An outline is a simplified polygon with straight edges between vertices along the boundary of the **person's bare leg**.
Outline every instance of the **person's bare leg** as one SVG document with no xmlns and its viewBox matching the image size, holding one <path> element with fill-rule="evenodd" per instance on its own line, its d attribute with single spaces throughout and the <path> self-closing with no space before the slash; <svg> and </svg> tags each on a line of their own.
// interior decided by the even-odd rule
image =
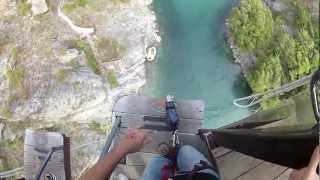
<svg viewBox="0 0 320 180">
<path fill-rule="evenodd" d="M 298 170 L 293 170 L 291 174 L 290 175 L 289 180 L 319 180 L 319 175 L 317 175 L 316 170 L 319 165 L 320 159 L 320 150 L 319 146 L 317 146 L 314 151 L 311 157 L 311 158 L 310 162 L 308 166 L 302 169 Z"/>
</svg>

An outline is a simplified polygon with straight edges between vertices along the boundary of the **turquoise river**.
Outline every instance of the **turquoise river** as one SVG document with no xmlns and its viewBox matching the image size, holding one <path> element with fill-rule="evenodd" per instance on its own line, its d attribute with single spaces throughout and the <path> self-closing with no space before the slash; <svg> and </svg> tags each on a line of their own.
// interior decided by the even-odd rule
<svg viewBox="0 0 320 180">
<path fill-rule="evenodd" d="M 238 0 L 154 0 L 154 8 L 156 12 L 162 39 L 160 50 L 159 48 L 156 62 L 147 65 L 147 85 L 142 91 L 149 96 L 162 97 L 168 94 L 172 94 L 178 99 L 201 99 L 205 101 L 206 105 L 206 118 L 204 128 L 214 128 L 222 126 L 250 115 L 248 111 L 236 108 L 232 103 L 233 99 L 244 96 L 248 94 L 248 89 L 246 84 L 241 75 L 239 66 L 233 63 L 232 57 L 229 49 L 224 37 L 224 23 L 232 8 L 237 5 Z"/>
</svg>

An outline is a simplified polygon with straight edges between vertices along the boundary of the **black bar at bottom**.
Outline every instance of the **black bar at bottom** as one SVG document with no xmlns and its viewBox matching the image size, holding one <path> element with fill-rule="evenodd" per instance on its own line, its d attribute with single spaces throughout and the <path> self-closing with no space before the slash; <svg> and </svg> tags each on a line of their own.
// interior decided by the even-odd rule
<svg viewBox="0 0 320 180">
<path fill-rule="evenodd" d="M 308 127 L 295 126 L 297 127 L 278 128 L 256 129 L 236 129 L 200 130 L 200 133 L 211 132 L 211 134 L 208 138 L 211 147 L 221 146 L 259 159 L 291 168 L 298 169 L 307 166 L 313 152 L 319 141 L 318 132 L 318 126 Z"/>
</svg>

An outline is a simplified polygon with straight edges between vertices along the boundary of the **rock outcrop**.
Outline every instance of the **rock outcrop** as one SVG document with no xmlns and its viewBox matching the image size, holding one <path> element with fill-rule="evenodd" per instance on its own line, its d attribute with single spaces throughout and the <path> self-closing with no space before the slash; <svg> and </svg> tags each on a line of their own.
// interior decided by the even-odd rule
<svg viewBox="0 0 320 180">
<path fill-rule="evenodd" d="M 42 14 L 47 12 L 48 11 L 48 7 L 46 1 L 47 0 L 30 0 L 31 7 L 32 13 L 34 16 Z"/>
</svg>

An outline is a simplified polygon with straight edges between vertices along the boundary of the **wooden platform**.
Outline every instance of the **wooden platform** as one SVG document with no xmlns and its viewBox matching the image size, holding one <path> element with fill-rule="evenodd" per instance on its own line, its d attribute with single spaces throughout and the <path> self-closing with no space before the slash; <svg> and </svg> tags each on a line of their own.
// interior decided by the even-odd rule
<svg viewBox="0 0 320 180">
<path fill-rule="evenodd" d="M 30 129 L 27 129 L 25 134 L 24 147 L 24 175 L 25 179 L 36 179 L 39 173 L 41 168 L 48 157 L 48 154 L 52 153 L 42 173 L 41 172 L 40 180 L 51 179 L 67 180 L 71 179 L 70 158 L 70 151 L 69 138 L 60 133 L 39 131 Z"/>
<path fill-rule="evenodd" d="M 204 116 L 204 103 L 201 101 L 193 100 L 191 101 L 178 101 L 177 104 L 178 113 L 181 119 L 179 127 L 179 139 L 181 144 L 188 144 L 196 147 L 209 159 L 213 155 L 216 160 L 223 180 L 241 179 L 242 180 L 257 180 L 288 179 L 289 170 L 287 168 L 268 163 L 245 155 L 222 148 L 218 148 L 211 152 L 208 149 L 204 143 L 197 134 L 198 129 L 202 128 Z M 117 144 L 119 138 L 125 134 L 128 128 L 139 128 L 145 126 L 155 125 L 158 127 L 165 126 L 164 119 L 165 116 L 164 101 L 157 99 L 149 98 L 142 96 L 135 95 L 122 98 L 116 103 L 113 112 L 113 116 L 120 116 L 121 120 L 120 127 L 112 144 Z M 171 132 L 160 129 L 151 134 L 153 141 L 137 153 L 129 154 L 117 167 L 112 176 L 115 177 L 120 173 L 124 174 L 131 179 L 139 179 L 146 165 L 151 158 L 158 154 L 157 149 L 158 145 L 163 142 L 170 143 L 171 137 Z"/>
<path fill-rule="evenodd" d="M 172 134 L 166 126 L 165 119 L 165 102 L 166 101 L 137 95 L 132 95 L 121 98 L 115 105 L 113 112 L 113 116 L 120 116 L 121 120 L 120 126 L 113 144 L 116 144 L 119 138 L 125 134 L 128 128 L 154 127 L 158 127 L 151 134 L 153 141 L 138 152 L 137 153 L 129 154 L 118 166 L 114 172 L 114 175 L 121 173 L 126 175 L 131 179 L 139 179 L 146 165 L 151 158 L 158 154 L 157 150 L 159 143 L 171 143 Z M 204 116 L 204 104 L 202 101 L 194 100 L 186 100 L 182 101 L 177 101 L 177 108 L 180 119 L 180 122 L 178 132 L 179 140 L 181 144 L 188 144 L 197 147 L 201 152 L 207 156 L 210 156 L 210 153 L 205 145 L 197 134 L 198 130 L 202 127 Z"/>
<path fill-rule="evenodd" d="M 291 169 L 257 159 L 251 157 L 231 150 L 219 147 L 212 151 L 212 152 L 216 160 L 220 173 L 222 180 L 288 180 Z"/>
</svg>

